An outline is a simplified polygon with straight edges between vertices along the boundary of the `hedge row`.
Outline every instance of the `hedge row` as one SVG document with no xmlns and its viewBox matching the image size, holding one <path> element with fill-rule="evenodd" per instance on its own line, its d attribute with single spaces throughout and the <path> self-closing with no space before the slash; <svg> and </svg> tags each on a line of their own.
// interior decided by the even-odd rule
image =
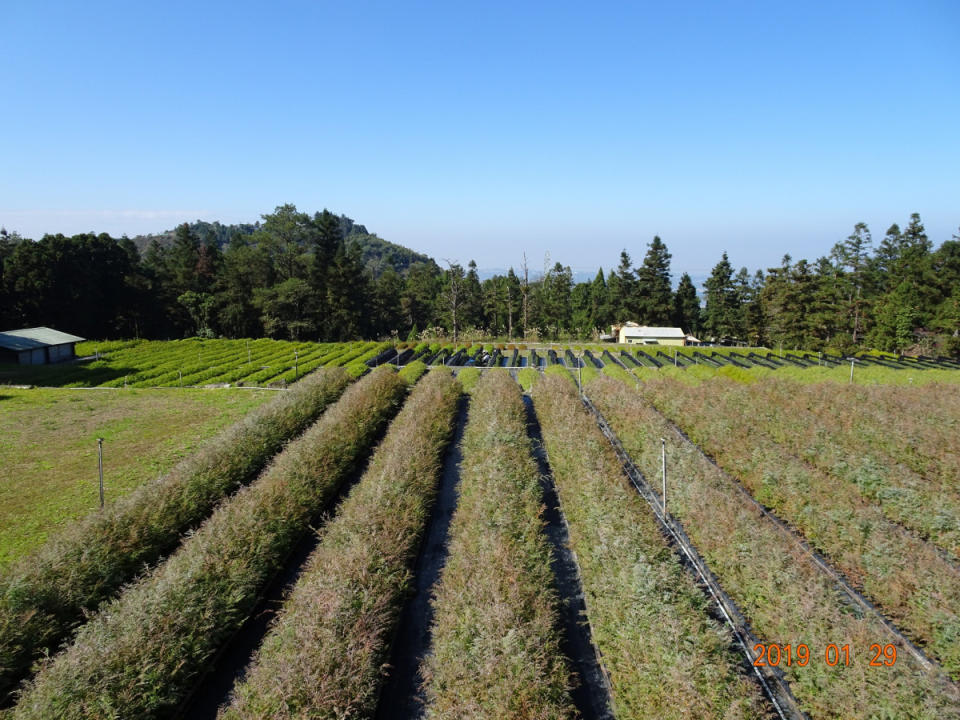
<svg viewBox="0 0 960 720">
<path fill-rule="evenodd" d="M 667 440 L 669 512 L 683 523 L 685 530 L 726 591 L 744 613 L 760 642 L 809 646 L 810 660 L 806 666 L 780 664 L 801 707 L 814 718 L 960 718 L 960 693 L 941 671 L 925 669 L 902 648 L 893 667 L 869 667 L 871 644 L 894 642 L 881 620 L 870 614 L 863 614 L 815 564 L 807 552 L 742 497 L 735 482 L 704 457 L 693 444 L 673 432 L 670 425 L 632 388 L 607 377 L 599 377 L 587 385 L 587 394 L 603 414 L 641 471 L 649 478 L 659 476 L 662 438 Z M 850 646 L 851 665 L 840 662 L 831 667 L 824 659 L 827 645 Z"/>
<path fill-rule="evenodd" d="M 569 718 L 575 713 L 568 693 L 570 674 L 560 650 L 550 551 L 543 534 L 541 517 L 542 492 L 538 469 L 532 457 L 519 388 L 507 373 L 486 373 L 474 391 L 462 447 L 463 455 L 458 505 L 450 526 L 449 557 L 435 591 L 431 650 L 422 668 L 428 705 L 427 718 Z"/>
<path fill-rule="evenodd" d="M 56 647 L 85 616 L 146 566 L 174 548 L 185 531 L 202 521 L 222 497 L 252 479 L 290 438 L 304 431 L 342 392 L 350 380 L 344 372 L 338 370 L 321 372 L 309 377 L 256 410 L 209 441 L 156 482 L 149 482 L 114 504 L 70 527 L 12 568 L 0 583 L 0 693 L 6 695 L 40 654 Z"/>
<path fill-rule="evenodd" d="M 770 711 L 758 686 L 743 673 L 728 630 L 710 617 L 710 608 L 702 592 L 667 545 L 649 507 L 631 487 L 612 448 L 578 398 L 577 388 L 567 380 L 549 373 L 534 388 L 533 397 L 553 475 L 569 529 L 571 547 L 578 559 L 593 637 L 611 681 L 615 710 L 618 716 L 672 718 L 705 717 L 767 717 Z"/>
<path fill-rule="evenodd" d="M 176 712 L 217 650 L 243 624 L 267 581 L 281 568 L 286 558 L 367 451 L 382 426 L 397 409 L 408 387 L 389 369 L 353 385 L 309 430 L 287 447 L 254 483 L 229 498 L 168 560 L 105 607 L 78 632 L 75 642 L 40 671 L 13 711 L 13 718 L 166 718 Z"/>
<path fill-rule="evenodd" d="M 234 720 L 274 717 L 300 718 L 372 717 L 392 634 L 412 578 L 411 571 L 435 495 L 443 450 L 449 441 L 460 388 L 448 372 L 432 372 L 415 389 L 374 456 L 370 468 L 324 530 L 320 543 L 242 683 L 235 690 L 231 705 L 219 717 Z"/>
</svg>

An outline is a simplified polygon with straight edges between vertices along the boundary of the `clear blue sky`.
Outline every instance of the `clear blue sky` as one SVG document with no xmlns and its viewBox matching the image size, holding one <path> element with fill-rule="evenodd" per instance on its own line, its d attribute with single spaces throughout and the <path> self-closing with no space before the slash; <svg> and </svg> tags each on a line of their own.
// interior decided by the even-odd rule
<svg viewBox="0 0 960 720">
<path fill-rule="evenodd" d="M 625 246 L 639 262 L 652 235 L 660 234 L 674 255 L 673 272 L 706 273 L 726 248 L 735 266 L 764 267 L 778 263 L 782 253 L 815 258 L 865 220 L 878 242 L 887 226 L 919 211 L 937 245 L 956 231 L 960 220 L 960 4 L 954 0 L 898 2 L 652 2 L 648 3 L 388 2 L 56 2 L 1 0 L 0 224 L 34 238 L 46 232 L 106 231 L 117 235 L 164 230 L 183 220 L 251 221 L 281 203 L 346 213 L 383 237 L 435 255 L 495 268 L 518 264 L 524 249 L 536 269 L 546 253 L 575 268 L 610 267 Z"/>
</svg>

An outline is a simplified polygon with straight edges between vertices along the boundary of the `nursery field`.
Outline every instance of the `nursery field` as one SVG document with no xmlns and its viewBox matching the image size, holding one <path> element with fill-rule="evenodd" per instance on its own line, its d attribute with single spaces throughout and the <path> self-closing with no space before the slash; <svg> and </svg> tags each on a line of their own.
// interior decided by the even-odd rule
<svg viewBox="0 0 960 720">
<path fill-rule="evenodd" d="M 544 370 L 555 365 L 572 369 L 616 367 L 642 377 L 674 374 L 688 382 L 720 375 L 745 383 L 768 377 L 790 378 L 806 382 L 838 381 L 859 384 L 918 384 L 960 381 L 960 361 L 944 358 L 911 358 L 871 352 L 845 358 L 833 354 L 737 347 L 674 347 L 650 345 L 583 344 L 529 345 L 521 343 L 377 342 L 313 343 L 265 339 L 239 340 L 190 338 L 170 341 L 87 341 L 77 344 L 78 361 L 50 366 L 0 365 L 0 383 L 48 387 L 83 387 L 132 388 L 218 386 L 259 386 L 284 387 L 318 367 L 343 367 L 355 377 L 380 364 L 405 365 L 415 361 L 431 366 Z"/>
<path fill-rule="evenodd" d="M 114 502 L 134 488 L 168 471 L 175 463 L 194 452 L 201 443 L 273 396 L 272 391 L 234 391 L 168 390 L 121 393 L 75 390 L 57 390 L 0 388 L 0 568 L 6 567 L 13 559 L 41 545 L 48 534 L 99 507 L 97 438 L 104 438 L 104 475 L 106 502 Z"/>
<path fill-rule="evenodd" d="M 317 364 L 279 390 L 128 389 L 170 378 L 170 358 L 151 368 L 144 357 L 201 351 L 236 369 L 193 382 L 254 384 L 244 341 L 195 341 L 154 348 L 148 343 L 101 345 L 101 367 L 128 368 L 126 390 L 0 390 L 0 405 L 33 394 L 34 417 L 1 418 L 24 444 L 34 426 L 53 445 L 71 424 L 83 425 L 83 413 L 56 425 L 57 410 L 103 399 L 104 406 L 83 412 L 108 417 L 119 402 L 167 402 L 199 417 L 205 399 L 219 419 L 202 440 L 195 431 L 168 431 L 161 442 L 176 455 L 118 501 L 52 530 L 47 541 L 16 547 L 0 575 L 0 711 L 14 718 L 604 718 L 960 718 L 960 459 L 960 389 L 948 360 L 918 361 L 877 355 L 877 362 L 844 360 L 796 354 L 796 364 L 763 349 L 683 348 L 670 363 L 645 348 L 360 343 L 297 348 Z M 127 449 L 130 461 L 149 462 L 156 440 Z M 81 484 L 77 468 L 60 481 Z M 95 499 L 95 475 L 83 487 Z"/>
</svg>

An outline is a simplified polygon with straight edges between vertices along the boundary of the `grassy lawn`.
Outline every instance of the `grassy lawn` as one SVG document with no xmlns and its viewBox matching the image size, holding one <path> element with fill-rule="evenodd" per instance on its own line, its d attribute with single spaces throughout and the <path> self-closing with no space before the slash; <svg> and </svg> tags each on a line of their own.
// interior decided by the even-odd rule
<svg viewBox="0 0 960 720">
<path fill-rule="evenodd" d="M 212 435 L 275 395 L 270 391 L 244 390 L 65 390 L 0 388 L 0 571 L 14 560 L 37 547 L 57 528 L 98 508 L 97 437 L 104 437 L 104 482 L 107 503 L 166 470 Z"/>
</svg>

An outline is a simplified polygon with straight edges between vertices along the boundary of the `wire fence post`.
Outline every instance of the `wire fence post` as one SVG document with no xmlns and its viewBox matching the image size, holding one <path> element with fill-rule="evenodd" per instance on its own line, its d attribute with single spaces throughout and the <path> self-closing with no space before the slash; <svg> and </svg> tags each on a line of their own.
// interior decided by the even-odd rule
<svg viewBox="0 0 960 720">
<path fill-rule="evenodd" d="M 295 382 L 298 378 L 298 349 L 295 349 Z"/>
<path fill-rule="evenodd" d="M 853 380 L 854 372 L 854 368 L 855 360 L 851 358 L 850 376 L 849 383 L 852 384 Z"/>
<path fill-rule="evenodd" d="M 182 387 L 182 370 L 178 370 L 179 382 L 179 386 Z"/>
<path fill-rule="evenodd" d="M 248 355 L 248 365 L 251 361 L 251 353 L 249 345 L 249 339 L 247 339 L 246 342 L 246 347 Z"/>
<path fill-rule="evenodd" d="M 665 439 L 661 438 L 662 481 L 662 489 L 663 511 L 666 520 L 667 495 L 666 486 L 667 473 L 666 468 Z"/>
<path fill-rule="evenodd" d="M 103 473 L 102 450 L 103 438 L 98 438 L 98 458 L 99 480 L 99 495 L 100 509 L 102 510 L 104 506 L 104 494 Z"/>
</svg>

